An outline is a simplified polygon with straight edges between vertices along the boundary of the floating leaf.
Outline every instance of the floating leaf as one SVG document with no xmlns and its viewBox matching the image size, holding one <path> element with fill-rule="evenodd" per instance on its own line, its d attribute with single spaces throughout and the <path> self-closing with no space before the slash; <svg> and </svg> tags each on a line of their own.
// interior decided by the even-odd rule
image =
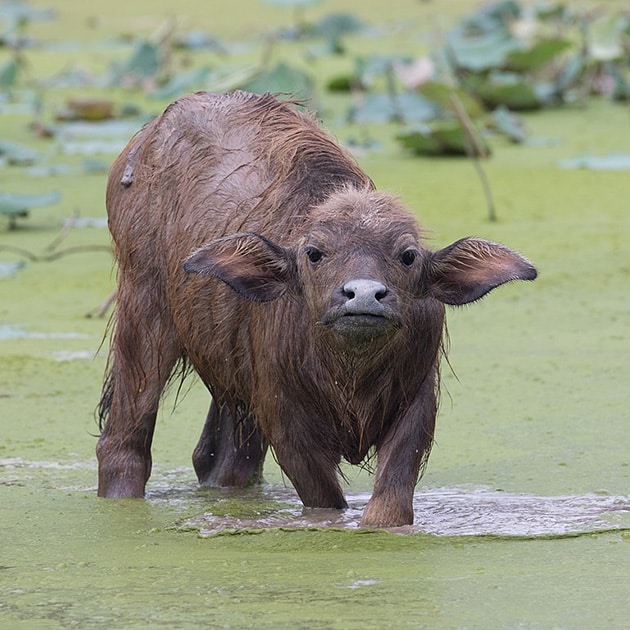
<svg viewBox="0 0 630 630">
<path fill-rule="evenodd" d="M 340 12 L 328 14 L 309 28 L 308 32 L 311 36 L 325 38 L 328 43 L 328 48 L 330 51 L 338 54 L 343 52 L 342 37 L 347 34 L 360 32 L 365 29 L 365 24 L 356 15 L 349 13 Z"/>
<path fill-rule="evenodd" d="M 260 73 L 259 67 L 252 65 L 232 67 L 221 67 L 221 69 L 215 70 L 210 73 L 204 83 L 203 89 L 215 93 L 232 91 L 236 89 L 242 89 L 256 78 Z"/>
<path fill-rule="evenodd" d="M 460 29 L 465 32 L 472 33 L 487 33 L 504 27 L 508 23 L 521 16 L 521 9 L 517 0 L 501 0 L 482 5 L 479 9 L 464 18 L 460 25 Z"/>
<path fill-rule="evenodd" d="M 78 167 L 76 167 L 65 164 L 61 164 L 45 165 L 32 167 L 27 170 L 28 175 L 34 177 L 52 177 L 73 174 L 73 173 L 96 174 L 106 174 L 109 169 L 109 163 L 104 161 L 87 159 Z"/>
<path fill-rule="evenodd" d="M 129 140 L 141 126 L 143 121 L 126 121 L 113 119 L 107 121 L 95 122 L 83 121 L 69 122 L 58 126 L 57 135 L 58 142 L 57 147 L 60 153 L 71 155 L 79 155 L 90 156 L 104 154 L 117 154 L 122 150 Z"/>
<path fill-rule="evenodd" d="M 312 35 L 329 38 L 330 37 L 338 37 L 346 34 L 359 32 L 365 29 L 365 23 L 352 13 L 342 12 L 332 13 L 326 15 L 310 27 L 309 31 Z"/>
<path fill-rule="evenodd" d="M 362 85 L 367 87 L 372 85 L 376 79 L 386 77 L 394 73 L 394 69 L 397 65 L 408 64 L 413 60 L 409 57 L 397 55 L 372 55 L 366 58 L 357 58 L 355 65 L 355 72 L 358 79 Z"/>
<path fill-rule="evenodd" d="M 534 7 L 536 17 L 542 21 L 548 22 L 561 20 L 567 16 L 568 12 L 568 7 L 559 2 L 554 4 L 545 2 L 537 3 Z"/>
<path fill-rule="evenodd" d="M 568 40 L 560 39 L 547 39 L 539 42 L 527 50 L 514 50 L 507 55 L 505 62 L 505 67 L 512 71 L 521 72 L 530 72 L 538 70 L 546 65 L 559 55 L 567 50 L 572 44 Z"/>
<path fill-rule="evenodd" d="M 493 111 L 490 118 L 490 127 L 500 133 L 506 136 L 512 141 L 516 143 L 521 143 L 525 141 L 527 136 L 525 128 L 521 119 L 508 109 L 502 106 Z"/>
<path fill-rule="evenodd" d="M 466 155 L 475 150 L 471 145 L 466 132 L 457 120 L 450 121 L 434 121 L 430 123 L 418 125 L 403 133 L 396 136 L 403 146 L 418 155 L 436 156 L 441 155 Z M 489 148 L 480 136 L 476 139 L 480 142 L 485 155 L 491 154 Z"/>
<path fill-rule="evenodd" d="M 314 85 L 313 81 L 309 75 L 302 71 L 283 62 L 279 62 L 273 69 L 263 72 L 251 80 L 246 82 L 240 86 L 244 90 L 260 94 L 268 92 L 295 96 L 303 100 L 311 99 L 313 93 Z"/>
<path fill-rule="evenodd" d="M 482 82 L 474 90 L 487 106 L 494 108 L 502 105 L 514 110 L 533 110 L 541 107 L 542 101 L 533 84 L 529 81 L 517 74 L 499 73 L 492 73 Z"/>
<path fill-rule="evenodd" d="M 121 65 L 115 67 L 109 82 L 114 85 L 119 85 L 129 83 L 135 84 L 143 82 L 156 76 L 161 67 L 162 61 L 162 56 L 158 47 L 153 43 L 146 41 L 141 41 L 135 47 L 130 57 Z"/>
<path fill-rule="evenodd" d="M 33 207 L 39 206 L 50 205 L 58 202 L 61 198 L 61 193 L 57 191 L 45 194 L 37 195 L 14 193 L 0 192 L 0 213 L 9 214 L 21 213 Z"/>
<path fill-rule="evenodd" d="M 20 65 L 17 59 L 14 57 L 0 65 L 0 89 L 8 89 L 12 87 L 16 84 L 19 71 Z"/>
<path fill-rule="evenodd" d="M 55 164 L 53 165 L 35 166 L 28 169 L 27 174 L 33 177 L 51 177 L 70 174 L 75 170 L 72 166 L 65 164 Z"/>
<path fill-rule="evenodd" d="M 0 20 L 8 24 L 22 24 L 27 22 L 42 21 L 48 21 L 56 18 L 56 11 L 52 9 L 43 9 L 35 8 L 26 2 L 14 1 L 5 1 L 0 4 Z"/>
<path fill-rule="evenodd" d="M 603 156 L 585 155 L 570 159 L 564 160 L 559 162 L 559 167 L 567 169 L 580 169 L 603 170 L 630 170 L 630 154 L 626 153 L 618 153 Z"/>
<path fill-rule="evenodd" d="M 483 71 L 502 66 L 510 53 L 520 48 L 521 44 L 506 28 L 500 28 L 475 37 L 463 36 L 459 34 L 452 34 L 448 39 L 448 48 L 455 64 L 458 68 L 476 71 Z"/>
<path fill-rule="evenodd" d="M 40 206 L 49 205 L 56 203 L 61 199 L 61 193 L 56 191 L 46 194 L 36 195 L 0 192 L 0 213 L 9 217 L 11 228 L 15 227 L 15 220 L 19 217 L 26 217 L 31 208 Z"/>
<path fill-rule="evenodd" d="M 608 70 L 609 76 L 613 84 L 613 88 L 611 94 L 614 100 L 625 101 L 630 97 L 630 80 L 624 76 L 617 64 L 610 64 L 612 67 Z"/>
<path fill-rule="evenodd" d="M 177 74 L 167 83 L 157 88 L 151 92 L 151 97 L 161 99 L 167 99 L 171 100 L 184 93 L 194 91 L 202 88 L 211 71 L 209 67 L 196 68 L 187 72 Z"/>
<path fill-rule="evenodd" d="M 459 100 L 469 118 L 474 120 L 483 117 L 486 112 L 481 102 L 467 91 L 441 83 L 434 81 L 423 84 L 418 91 L 427 99 L 436 105 L 443 112 L 454 113 L 454 108 L 452 100 L 454 96 Z"/>
<path fill-rule="evenodd" d="M 341 75 L 330 78 L 326 86 L 327 90 L 333 92 L 350 92 L 353 88 L 356 82 L 356 80 L 353 76 L 349 75 Z"/>
<path fill-rule="evenodd" d="M 175 48 L 194 50 L 212 50 L 220 54 L 227 54 L 226 45 L 214 36 L 198 30 L 194 30 L 186 34 L 177 36 L 174 42 Z"/>
<path fill-rule="evenodd" d="M 131 57 L 123 69 L 125 73 L 144 78 L 148 78 L 152 77 L 158 72 L 161 61 L 161 57 L 159 49 L 156 45 L 146 41 L 138 43 Z"/>
<path fill-rule="evenodd" d="M 555 79 L 555 88 L 558 93 L 562 93 L 571 87 L 577 84 L 583 76 L 586 69 L 586 60 L 584 54 L 579 52 L 568 59 L 561 71 L 558 74 Z"/>
<path fill-rule="evenodd" d="M 79 155 L 88 156 L 104 154 L 110 154 L 114 155 L 120 153 L 124 148 L 127 143 L 127 139 L 115 140 L 107 140 L 100 139 L 96 140 L 92 140 L 76 142 L 64 142 L 59 145 L 60 152 L 67 155 Z"/>
<path fill-rule="evenodd" d="M 74 121 L 61 124 L 57 126 L 57 137 L 64 142 L 75 139 L 92 139 L 99 138 L 127 140 L 139 130 L 145 120 L 123 120 L 114 119 L 110 120 L 96 122 L 86 121 Z"/>
<path fill-rule="evenodd" d="M 402 122 L 416 122 L 434 119 L 438 113 L 437 107 L 419 94 L 411 92 L 406 92 L 397 94 L 381 93 L 369 94 L 364 97 L 360 105 L 351 107 L 348 115 L 349 121 L 357 123 L 382 123 L 395 121 Z"/>
<path fill-rule="evenodd" d="M 38 152 L 28 146 L 19 143 L 8 141 L 0 141 L 0 154 L 6 161 L 10 165 L 24 166 L 31 165 L 39 158 Z"/>
</svg>

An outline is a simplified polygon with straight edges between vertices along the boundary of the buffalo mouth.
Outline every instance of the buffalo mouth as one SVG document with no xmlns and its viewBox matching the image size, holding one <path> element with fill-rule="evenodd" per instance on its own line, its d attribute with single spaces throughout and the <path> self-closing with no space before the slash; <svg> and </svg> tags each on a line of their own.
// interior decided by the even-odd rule
<svg viewBox="0 0 630 630">
<path fill-rule="evenodd" d="M 327 329 L 335 332 L 349 338 L 353 338 L 362 341 L 368 341 L 386 334 L 399 327 L 399 325 L 396 319 L 384 311 L 380 313 L 360 312 L 347 311 L 340 309 L 335 312 L 331 313 L 324 319 L 323 323 Z"/>
</svg>

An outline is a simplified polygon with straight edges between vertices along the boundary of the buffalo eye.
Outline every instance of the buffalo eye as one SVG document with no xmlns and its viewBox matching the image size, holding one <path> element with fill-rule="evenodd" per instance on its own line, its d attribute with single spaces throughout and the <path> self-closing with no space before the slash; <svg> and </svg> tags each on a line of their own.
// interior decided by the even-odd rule
<svg viewBox="0 0 630 630">
<path fill-rule="evenodd" d="M 399 257 L 400 261 L 403 265 L 407 267 L 411 267 L 418 256 L 418 252 L 414 249 L 406 249 Z"/>
<path fill-rule="evenodd" d="M 324 256 L 323 251 L 311 246 L 306 249 L 306 254 L 309 260 L 313 265 L 321 261 Z"/>
</svg>

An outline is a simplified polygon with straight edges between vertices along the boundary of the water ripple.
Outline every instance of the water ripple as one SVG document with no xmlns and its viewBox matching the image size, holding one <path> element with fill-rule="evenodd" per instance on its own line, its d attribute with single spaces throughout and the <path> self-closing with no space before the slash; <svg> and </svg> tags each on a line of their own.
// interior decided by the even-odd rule
<svg viewBox="0 0 630 630">
<path fill-rule="evenodd" d="M 409 534 L 421 533 L 445 536 L 475 536 L 486 535 L 520 537 L 562 536 L 630 529 L 630 497 L 593 494 L 574 496 L 540 496 L 496 491 L 485 488 L 434 488 L 417 492 L 414 497 L 414 525 L 394 528 L 390 531 Z M 364 507 L 369 499 L 369 494 L 347 494 L 349 508 L 344 511 L 303 508 L 292 491 L 288 488 L 285 492 L 267 490 L 265 494 L 268 501 L 278 501 L 276 510 L 262 510 L 257 513 L 238 516 L 210 511 L 186 521 L 185 526 L 198 529 L 201 536 L 205 537 L 228 531 L 256 530 L 266 528 L 335 528 L 358 529 Z"/>
</svg>

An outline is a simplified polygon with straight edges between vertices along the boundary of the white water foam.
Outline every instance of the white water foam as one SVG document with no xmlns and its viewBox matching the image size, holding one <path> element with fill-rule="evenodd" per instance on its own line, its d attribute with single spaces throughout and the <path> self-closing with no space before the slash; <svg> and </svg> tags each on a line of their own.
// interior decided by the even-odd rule
<svg viewBox="0 0 630 630">
<path fill-rule="evenodd" d="M 593 494 L 573 496 L 541 496 L 494 491 L 486 488 L 433 488 L 414 494 L 414 524 L 390 529 L 402 533 L 421 533 L 445 536 L 474 536 L 485 535 L 523 537 L 548 536 L 561 536 L 630 528 L 630 497 Z M 290 528 L 338 528 L 357 529 L 365 506 L 371 494 L 347 494 L 349 508 L 344 511 L 303 508 L 292 492 L 281 493 L 269 493 L 268 499 L 284 502 L 278 510 L 245 518 L 208 513 L 186 521 L 186 525 L 198 528 L 201 536 L 211 536 L 225 530 L 243 530 L 273 527 Z"/>
</svg>

